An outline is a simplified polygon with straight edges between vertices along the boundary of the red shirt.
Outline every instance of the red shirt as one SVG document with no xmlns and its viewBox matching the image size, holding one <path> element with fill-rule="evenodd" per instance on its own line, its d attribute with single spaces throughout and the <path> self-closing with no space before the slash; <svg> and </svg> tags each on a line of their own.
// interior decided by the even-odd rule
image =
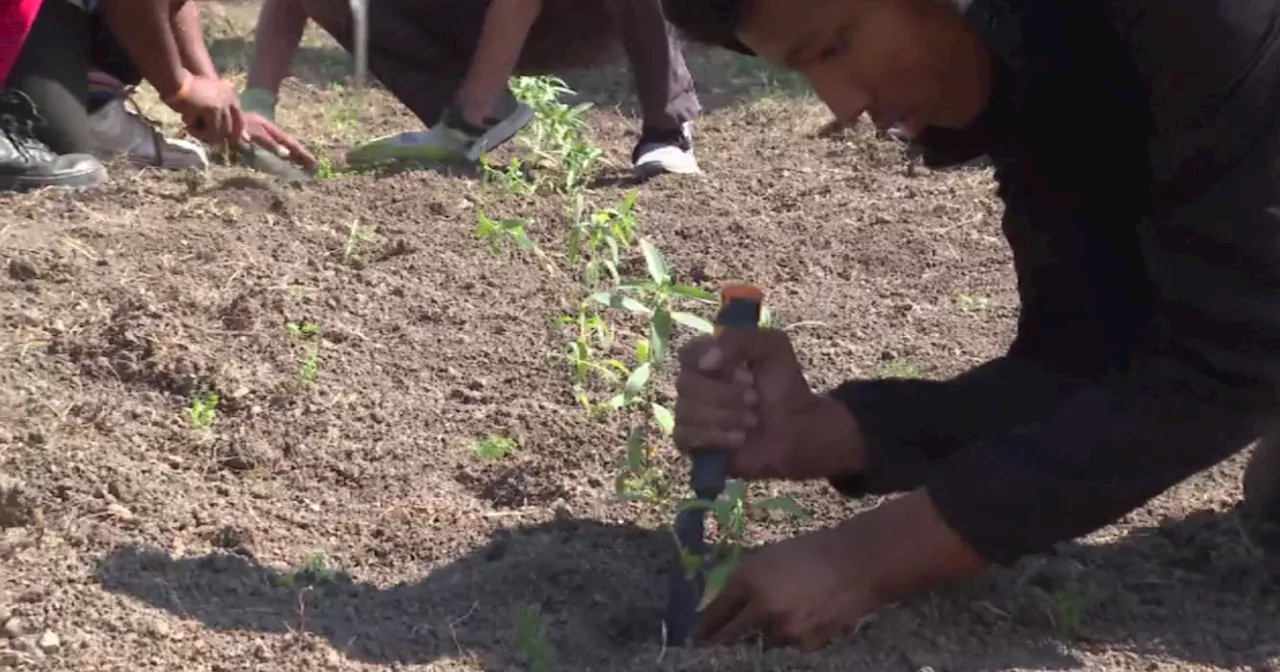
<svg viewBox="0 0 1280 672">
<path fill-rule="evenodd" d="M 17 57 L 41 6 L 43 0 L 0 0 L 0 82 L 7 80 L 10 71 Z"/>
</svg>

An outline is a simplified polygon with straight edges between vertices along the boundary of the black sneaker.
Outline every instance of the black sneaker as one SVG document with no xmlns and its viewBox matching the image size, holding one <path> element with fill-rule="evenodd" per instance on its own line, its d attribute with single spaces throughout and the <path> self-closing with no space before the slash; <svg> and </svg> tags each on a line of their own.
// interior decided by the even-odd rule
<svg viewBox="0 0 1280 672">
<path fill-rule="evenodd" d="M 666 173 L 683 174 L 693 174 L 701 172 L 693 152 L 692 139 L 692 123 L 686 122 L 678 129 L 658 129 L 650 127 L 642 127 L 641 137 L 632 152 L 633 171 L 636 176 L 643 179 Z"/>
<path fill-rule="evenodd" d="M 103 184 L 107 178 L 105 167 L 93 156 L 85 154 L 58 155 L 35 137 L 35 126 L 41 121 L 30 99 L 20 91 L 0 88 L 0 191 L 19 192 L 48 187 L 63 188 L 86 188 Z"/>
</svg>

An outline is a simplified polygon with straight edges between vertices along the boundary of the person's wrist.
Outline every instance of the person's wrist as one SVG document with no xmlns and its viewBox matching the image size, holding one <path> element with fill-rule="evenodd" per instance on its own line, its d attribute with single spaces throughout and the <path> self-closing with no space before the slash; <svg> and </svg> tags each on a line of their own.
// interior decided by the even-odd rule
<svg viewBox="0 0 1280 672">
<path fill-rule="evenodd" d="M 158 91 L 161 95 L 162 101 L 169 107 L 176 110 L 181 108 L 185 104 L 195 82 L 196 77 L 189 71 L 182 69 L 176 84 L 167 91 Z"/>
<path fill-rule="evenodd" d="M 253 87 L 249 87 L 240 93 L 239 98 L 242 111 L 257 114 L 270 121 L 274 121 L 275 112 L 278 101 L 277 95 L 265 89 Z"/>
<path fill-rule="evenodd" d="M 828 394 L 819 394 L 816 403 L 801 424 L 800 440 L 808 453 L 821 463 L 821 478 L 834 478 L 855 476 L 865 471 L 867 462 L 865 444 L 857 421 L 844 403 Z"/>
<path fill-rule="evenodd" d="M 849 560 L 849 564 L 863 574 L 877 602 L 887 604 L 956 580 L 974 576 L 990 565 L 947 525 L 926 490 L 919 489 L 860 514 L 832 529 L 835 533 L 833 543 Z"/>
</svg>

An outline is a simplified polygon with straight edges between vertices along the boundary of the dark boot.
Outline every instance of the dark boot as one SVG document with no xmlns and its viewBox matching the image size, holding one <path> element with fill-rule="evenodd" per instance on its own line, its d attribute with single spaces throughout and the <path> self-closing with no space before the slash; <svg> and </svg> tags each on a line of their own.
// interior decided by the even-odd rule
<svg viewBox="0 0 1280 672">
<path fill-rule="evenodd" d="M 1244 509 L 1249 513 L 1249 517 L 1269 527 L 1280 529 L 1280 432 L 1259 437 L 1243 478 Z"/>
<path fill-rule="evenodd" d="M 35 129 L 40 119 L 30 99 L 20 91 L 0 88 L 0 191 L 20 192 L 47 187 L 68 188 L 80 188 L 96 186 L 105 183 L 107 176 L 105 168 L 96 158 L 83 154 L 59 155 L 35 138 Z"/>
</svg>

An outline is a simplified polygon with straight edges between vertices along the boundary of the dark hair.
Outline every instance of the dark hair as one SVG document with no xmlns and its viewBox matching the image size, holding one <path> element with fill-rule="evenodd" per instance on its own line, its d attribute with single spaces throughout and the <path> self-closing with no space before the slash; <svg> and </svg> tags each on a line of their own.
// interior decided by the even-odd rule
<svg viewBox="0 0 1280 672">
<path fill-rule="evenodd" d="M 735 30 L 752 4 L 754 0 L 663 0 L 663 7 L 667 19 L 688 41 L 724 48 L 751 56 L 757 55 L 736 37 Z"/>
</svg>

